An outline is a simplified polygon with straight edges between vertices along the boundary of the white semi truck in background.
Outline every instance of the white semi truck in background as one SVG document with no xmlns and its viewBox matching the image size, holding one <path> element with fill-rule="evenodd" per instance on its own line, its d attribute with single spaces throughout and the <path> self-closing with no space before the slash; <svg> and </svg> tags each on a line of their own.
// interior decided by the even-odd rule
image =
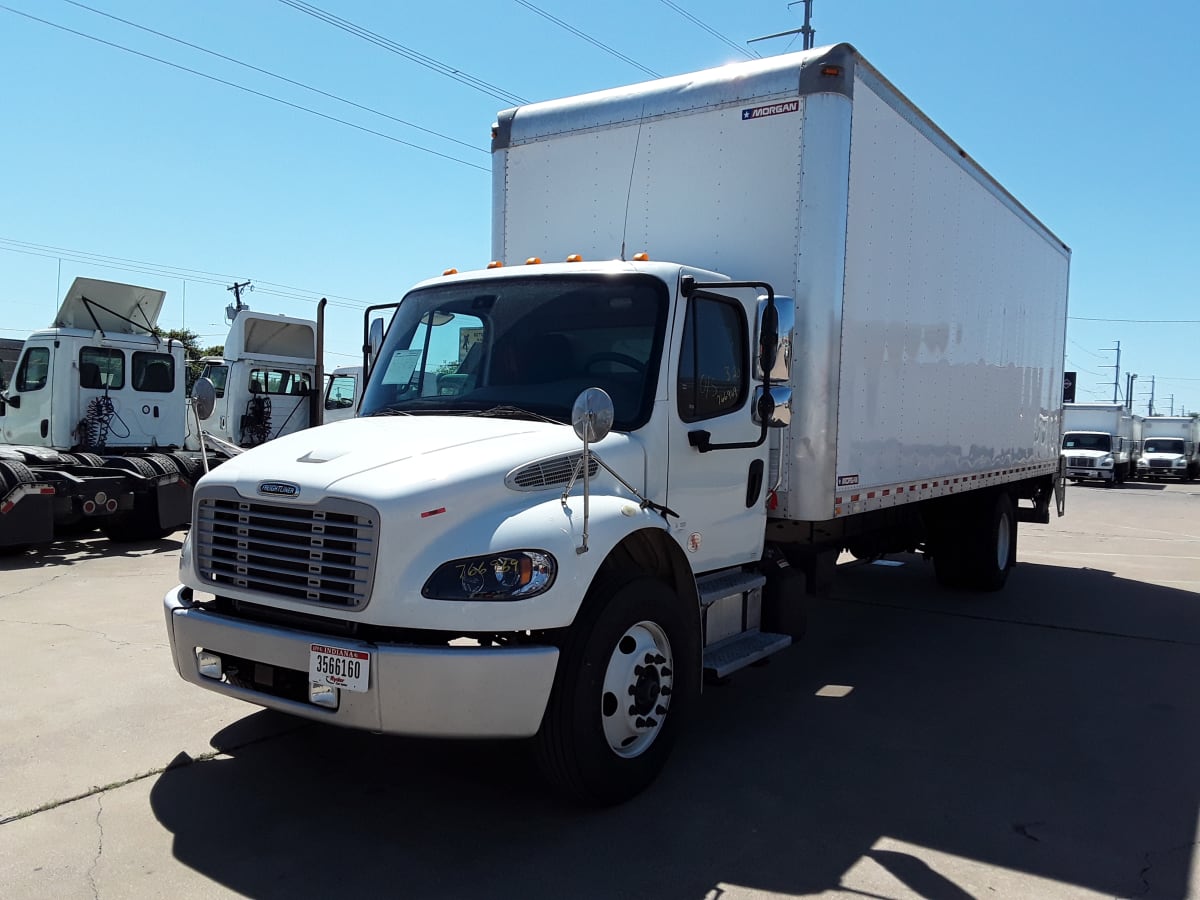
<svg viewBox="0 0 1200 900">
<path fill-rule="evenodd" d="M 1145 417 L 1143 425 L 1143 449 L 1138 471 L 1142 477 L 1157 479 L 1165 477 L 1191 481 L 1200 476 L 1200 417 L 1194 415 L 1185 417 L 1157 416 Z"/>
<path fill-rule="evenodd" d="M 721 677 L 784 648 L 804 632 L 803 589 L 820 590 L 844 548 L 862 557 L 912 549 L 930 554 L 938 580 L 954 588 L 1000 589 L 1015 561 L 1019 521 L 1046 523 L 1062 499 L 1059 457 L 1069 249 L 847 44 L 507 110 L 498 117 L 493 140 L 493 266 L 422 281 L 396 304 L 388 329 L 371 322 L 368 387 L 357 419 L 280 438 L 228 461 L 201 481 L 180 563 L 182 583 L 163 600 L 174 662 L 184 680 L 226 695 L 329 724 L 414 736 L 531 738 L 546 776 L 569 795 L 594 804 L 622 800 L 654 779 L 699 697 L 704 674 Z"/>
<path fill-rule="evenodd" d="M 162 536 L 190 522 L 192 486 L 202 473 L 201 462 L 184 452 L 186 403 L 184 346 L 158 336 L 156 322 L 166 294 L 162 290 L 78 277 L 66 294 L 51 327 L 34 333 L 24 343 L 11 380 L 0 399 L 0 550 L 45 542 L 78 529 L 99 528 L 112 540 L 134 540 Z"/>
<path fill-rule="evenodd" d="M 1063 430 L 1062 453 L 1065 475 L 1069 481 L 1101 480 L 1107 487 L 1115 487 L 1136 476 L 1137 461 L 1140 451 L 1141 418 L 1119 403 L 1065 403 L 1063 409 Z"/>
</svg>

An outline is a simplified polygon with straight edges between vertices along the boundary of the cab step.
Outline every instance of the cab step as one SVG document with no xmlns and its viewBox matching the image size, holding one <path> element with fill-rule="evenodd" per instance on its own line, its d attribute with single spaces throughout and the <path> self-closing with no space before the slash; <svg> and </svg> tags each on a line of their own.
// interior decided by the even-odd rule
<svg viewBox="0 0 1200 900">
<path fill-rule="evenodd" d="M 733 636 L 705 649 L 703 657 L 704 674 L 720 679 L 786 648 L 793 642 L 789 635 L 760 631 L 756 629 Z"/>
</svg>

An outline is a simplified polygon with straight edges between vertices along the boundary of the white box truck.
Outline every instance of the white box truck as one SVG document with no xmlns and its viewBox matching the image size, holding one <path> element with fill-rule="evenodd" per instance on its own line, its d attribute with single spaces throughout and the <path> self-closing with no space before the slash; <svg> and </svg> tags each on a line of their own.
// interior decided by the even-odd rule
<svg viewBox="0 0 1200 900">
<path fill-rule="evenodd" d="M 803 588 L 820 589 L 845 547 L 861 555 L 924 549 L 945 584 L 999 589 L 1015 561 L 1018 521 L 1047 522 L 1060 491 L 1059 452 L 1069 249 L 847 44 L 507 110 L 493 129 L 494 265 L 421 282 L 397 303 L 387 330 L 375 319 L 365 340 L 372 364 L 359 418 L 276 440 L 227 462 L 200 482 L 178 586 L 164 598 L 167 626 L 178 674 L 203 688 L 319 721 L 407 736 L 531 738 L 548 779 L 575 798 L 600 804 L 627 798 L 654 779 L 699 697 L 704 674 L 720 677 L 785 647 L 803 632 Z"/>
<path fill-rule="evenodd" d="M 1069 481 L 1100 481 L 1109 487 L 1119 486 L 1135 474 L 1136 457 L 1135 415 L 1121 403 L 1065 403 L 1063 409 L 1063 431 L 1062 452 L 1065 475 Z"/>
<path fill-rule="evenodd" d="M 1200 474 L 1200 416 L 1150 416 L 1145 418 L 1143 425 L 1143 442 L 1142 455 L 1138 464 L 1140 476 L 1156 480 L 1164 477 L 1192 481 Z"/>
</svg>

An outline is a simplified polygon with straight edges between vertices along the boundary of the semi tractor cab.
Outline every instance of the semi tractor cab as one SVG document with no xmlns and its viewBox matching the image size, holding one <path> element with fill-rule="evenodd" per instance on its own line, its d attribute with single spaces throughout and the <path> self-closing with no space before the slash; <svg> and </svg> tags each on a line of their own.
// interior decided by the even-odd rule
<svg viewBox="0 0 1200 900">
<path fill-rule="evenodd" d="M 192 486 L 201 473 L 201 463 L 182 451 L 185 437 L 184 348 L 180 343 L 161 338 L 155 325 L 165 297 L 163 290 L 77 277 L 67 293 L 51 327 L 34 333 L 25 341 L 0 409 L 0 548 L 40 543 L 81 528 L 99 528 L 113 540 L 132 540 L 162 536 L 188 523 Z"/>
</svg>

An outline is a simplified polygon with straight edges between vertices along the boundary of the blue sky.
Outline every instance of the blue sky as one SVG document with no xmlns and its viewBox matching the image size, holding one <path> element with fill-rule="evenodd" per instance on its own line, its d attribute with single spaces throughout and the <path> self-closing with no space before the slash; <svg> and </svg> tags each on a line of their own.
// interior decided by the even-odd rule
<svg viewBox="0 0 1200 900">
<path fill-rule="evenodd" d="M 328 295 L 328 363 L 353 363 L 361 341 L 361 308 L 398 298 L 409 285 L 453 265 L 463 271 L 487 264 L 490 245 L 489 128 L 509 97 L 540 100 L 675 74 L 800 47 L 786 38 L 746 45 L 747 39 L 800 26 L 803 9 L 780 0 L 615 0 L 593 5 L 553 0 L 451 0 L 419 6 L 351 0 L 85 0 L 44 0 L 0 0 L 1 5 L 209 76 L 203 77 L 0 9 L 0 170 L 3 174 L 0 232 L 0 336 L 20 338 L 50 323 L 62 290 L 78 275 L 141 283 L 168 291 L 161 325 L 196 330 L 205 344 L 223 342 L 227 284 L 252 279 L 252 308 L 312 317 L 316 298 Z M 1080 399 L 1111 400 L 1116 341 L 1121 343 L 1121 393 L 1127 371 L 1139 374 L 1133 397 L 1143 414 L 1154 375 L 1157 411 L 1200 410 L 1200 305 L 1195 284 L 1200 114 L 1199 5 L 1178 0 L 1131 4 L 1114 0 L 956 0 L 814 0 L 816 44 L 850 42 L 1073 249 L 1067 367 L 1080 373 Z M 317 18 L 314 10 L 339 17 L 391 41 L 387 50 Z M 264 74 L 273 73 L 358 104 L 361 109 Z"/>
</svg>

